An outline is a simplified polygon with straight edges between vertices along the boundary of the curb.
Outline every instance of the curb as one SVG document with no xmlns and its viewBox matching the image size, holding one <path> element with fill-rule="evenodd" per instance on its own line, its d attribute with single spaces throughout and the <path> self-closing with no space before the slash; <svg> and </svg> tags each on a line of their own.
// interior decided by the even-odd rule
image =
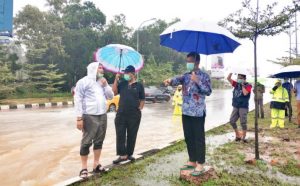
<svg viewBox="0 0 300 186">
<path fill-rule="evenodd" d="M 73 101 L 66 101 L 64 102 L 53 102 L 39 103 L 25 104 L 7 105 L 0 105 L 0 111 L 9 110 L 25 109 L 29 109 L 44 108 L 59 107 L 75 105 Z"/>
<path fill-rule="evenodd" d="M 176 140 L 164 145 L 161 145 L 154 149 L 149 150 L 142 152 L 137 152 L 135 156 L 135 161 L 132 162 L 128 160 L 129 161 L 122 162 L 119 164 L 111 164 L 104 166 L 103 166 L 105 170 L 105 173 L 109 172 L 115 168 L 131 163 L 135 163 L 134 162 L 145 158 L 146 157 L 153 155 L 162 150 L 173 145 L 178 142 L 183 141 L 181 140 Z M 58 183 L 53 186 L 67 186 L 86 181 L 87 180 L 80 178 L 78 175 L 77 177 L 73 177 L 69 179 L 59 183 Z M 98 177 L 97 176 L 99 175 L 94 175 L 90 173 L 89 172 L 88 178 Z"/>
</svg>

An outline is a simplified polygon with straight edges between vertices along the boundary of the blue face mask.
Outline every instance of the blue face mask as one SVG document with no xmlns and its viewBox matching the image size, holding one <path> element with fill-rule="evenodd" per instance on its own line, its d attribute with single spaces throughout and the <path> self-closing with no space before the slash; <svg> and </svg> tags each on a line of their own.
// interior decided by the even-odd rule
<svg viewBox="0 0 300 186">
<path fill-rule="evenodd" d="M 195 64 L 193 63 L 186 63 L 186 67 L 188 71 L 192 71 L 194 68 Z"/>
<path fill-rule="evenodd" d="M 131 80 L 131 76 L 128 74 L 124 74 L 124 78 L 126 81 L 130 81 Z"/>
<path fill-rule="evenodd" d="M 244 83 L 244 79 L 237 79 L 237 83 L 241 83 L 240 84 Z"/>
</svg>

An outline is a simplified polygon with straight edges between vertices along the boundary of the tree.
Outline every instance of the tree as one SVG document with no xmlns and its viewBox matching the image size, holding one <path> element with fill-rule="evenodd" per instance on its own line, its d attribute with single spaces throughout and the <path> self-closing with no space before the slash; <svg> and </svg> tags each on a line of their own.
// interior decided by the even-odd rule
<svg viewBox="0 0 300 186">
<path fill-rule="evenodd" d="M 126 19 L 125 15 L 122 14 L 114 16 L 114 19 L 109 22 L 110 23 L 106 25 L 104 31 L 102 35 L 102 41 L 103 45 L 105 45 L 113 43 L 117 43 L 132 46 L 133 48 L 135 42 L 131 42 L 131 37 L 132 29 L 126 26 Z"/>
<path fill-rule="evenodd" d="M 162 80 L 166 79 L 175 75 L 176 75 L 176 72 L 173 71 L 173 68 L 174 62 L 157 63 L 155 59 L 154 55 L 150 55 L 149 58 L 145 64 L 145 66 L 143 70 L 141 71 L 140 75 L 140 79 L 143 79 L 147 85 L 158 85 L 162 83 Z"/>
<path fill-rule="evenodd" d="M 15 91 L 15 87 L 14 83 L 15 81 L 15 77 L 11 71 L 10 67 L 9 66 L 9 57 L 12 55 L 8 53 L 7 48 L 6 46 L 0 46 L 0 99 L 6 98 L 8 95 Z"/>
<path fill-rule="evenodd" d="M 50 64 L 47 66 L 47 70 L 43 71 L 43 73 L 41 76 L 42 82 L 41 87 L 42 85 L 42 91 L 43 89 L 46 93 L 47 91 L 49 101 L 51 101 L 52 95 L 54 92 L 58 92 L 61 87 L 59 87 L 65 83 L 64 79 L 63 81 L 65 75 L 64 73 L 60 73 L 56 67 L 58 65 Z"/>
<path fill-rule="evenodd" d="M 289 21 L 295 11 L 299 11 L 299 7 L 294 5 L 289 7 L 285 7 L 277 14 L 274 13 L 274 9 L 277 5 L 276 2 L 267 6 L 265 10 L 259 12 L 259 4 L 257 0 L 257 5 L 256 9 L 251 7 L 251 0 L 244 0 L 242 4 L 243 8 L 230 15 L 219 24 L 226 27 L 236 36 L 240 38 L 248 38 L 253 42 L 254 46 L 254 58 L 255 80 L 255 88 L 257 84 L 257 40 L 258 36 L 273 36 L 280 33 L 290 27 Z M 258 122 L 257 118 L 258 112 L 257 108 L 258 106 L 256 101 L 255 106 L 255 158 L 259 160 L 258 135 Z"/>
<path fill-rule="evenodd" d="M 76 29 L 91 28 L 95 30 L 101 31 L 106 22 L 106 16 L 97 8 L 96 7 L 94 3 L 89 1 L 84 2 L 82 6 L 79 1 L 73 1 L 68 4 L 62 11 L 63 15 L 63 19 L 66 27 L 72 29 Z"/>
</svg>

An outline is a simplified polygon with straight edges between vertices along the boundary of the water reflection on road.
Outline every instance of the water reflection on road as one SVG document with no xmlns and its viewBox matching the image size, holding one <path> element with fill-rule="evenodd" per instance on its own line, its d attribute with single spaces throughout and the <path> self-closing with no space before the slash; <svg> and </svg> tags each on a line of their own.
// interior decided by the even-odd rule
<svg viewBox="0 0 300 186">
<path fill-rule="evenodd" d="M 21 110 L 0 112 L 0 165 L 0 185 L 51 185 L 77 175 L 80 169 L 79 146 L 81 136 L 81 132 L 76 129 L 75 124 L 74 108 L 65 108 L 30 110 Z M 136 153 L 142 152 L 179 139 L 183 138 L 180 118 L 176 118 L 172 117 L 172 107 L 170 103 L 157 103 L 155 104 L 147 104 L 142 113 L 142 120 L 139 131 L 136 147 Z M 213 94 L 207 98 L 207 107 L 206 130 L 210 129 L 228 121 L 231 111 L 231 90 L 214 90 Z M 108 113 L 108 127 L 101 158 L 101 163 L 105 165 L 110 163 L 116 157 L 115 144 L 115 130 L 114 123 L 115 113 Z M 253 109 L 253 99 L 250 103 Z M 91 160 L 88 165 L 92 167 Z"/>
</svg>

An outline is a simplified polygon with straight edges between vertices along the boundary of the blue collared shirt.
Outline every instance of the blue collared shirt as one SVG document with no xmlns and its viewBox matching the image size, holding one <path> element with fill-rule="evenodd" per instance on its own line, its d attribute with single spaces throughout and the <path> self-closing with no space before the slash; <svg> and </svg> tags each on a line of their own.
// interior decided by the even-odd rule
<svg viewBox="0 0 300 186">
<path fill-rule="evenodd" d="M 172 78 L 171 83 L 172 86 L 181 84 L 183 86 L 182 90 L 183 100 L 182 111 L 183 115 L 191 116 L 196 117 L 203 117 L 206 112 L 206 110 L 205 97 L 210 95 L 212 93 L 211 82 L 210 78 L 208 74 L 200 70 L 196 70 L 195 73 L 198 79 L 196 82 L 192 81 L 191 78 L 192 74 L 190 73 L 186 73 L 181 76 Z"/>
</svg>

